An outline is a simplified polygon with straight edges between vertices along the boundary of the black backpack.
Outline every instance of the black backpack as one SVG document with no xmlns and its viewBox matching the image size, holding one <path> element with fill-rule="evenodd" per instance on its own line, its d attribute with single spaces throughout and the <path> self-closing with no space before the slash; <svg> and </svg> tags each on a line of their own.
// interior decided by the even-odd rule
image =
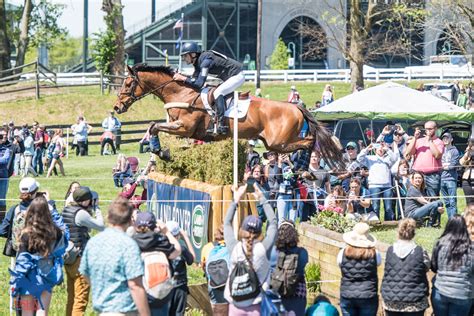
<svg viewBox="0 0 474 316">
<path fill-rule="evenodd" d="M 283 298 L 291 297 L 295 296 L 298 284 L 301 278 L 301 276 L 296 273 L 296 269 L 298 264 L 298 260 L 299 254 L 287 254 L 283 251 L 279 251 L 277 265 L 271 276 L 270 285 L 272 291 L 279 294 Z"/>
<path fill-rule="evenodd" d="M 237 302 L 255 298 L 260 294 L 260 285 L 257 274 L 253 268 L 250 264 L 250 261 L 245 252 L 241 242 L 242 250 L 246 259 L 242 261 L 237 262 L 232 271 L 229 278 L 230 294 L 233 300 Z"/>
</svg>

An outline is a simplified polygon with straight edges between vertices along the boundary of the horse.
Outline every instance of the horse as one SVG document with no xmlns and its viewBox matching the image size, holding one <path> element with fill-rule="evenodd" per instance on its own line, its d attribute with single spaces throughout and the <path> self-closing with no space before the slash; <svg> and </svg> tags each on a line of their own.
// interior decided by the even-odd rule
<svg viewBox="0 0 474 316">
<path fill-rule="evenodd" d="M 131 107 L 133 103 L 151 94 L 156 95 L 165 105 L 169 119 L 167 123 L 156 123 L 151 130 L 152 135 L 162 132 L 194 139 L 218 141 L 233 136 L 233 118 L 227 118 L 230 128 L 228 133 L 224 135 L 206 135 L 207 126 L 211 123 L 212 117 L 208 113 L 201 99 L 199 91 L 187 86 L 182 82 L 173 80 L 174 70 L 166 66 L 150 66 L 146 64 L 137 64 L 132 67 L 127 66 L 128 74 L 118 92 L 118 98 L 113 108 L 118 114 L 124 113 Z M 333 166 L 342 165 L 342 157 L 340 149 L 333 140 L 331 135 L 324 127 L 319 124 L 309 111 L 299 105 L 253 97 L 246 116 L 238 121 L 238 137 L 245 139 L 260 139 L 268 150 L 280 153 L 289 153 L 301 149 L 319 151 L 324 159 Z M 306 120 L 309 131 L 306 136 L 300 138 L 300 133 Z"/>
</svg>

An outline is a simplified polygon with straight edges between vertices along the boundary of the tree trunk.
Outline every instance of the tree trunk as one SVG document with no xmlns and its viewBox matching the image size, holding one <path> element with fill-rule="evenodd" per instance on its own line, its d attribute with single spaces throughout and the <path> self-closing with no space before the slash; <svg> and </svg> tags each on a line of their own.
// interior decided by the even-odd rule
<svg viewBox="0 0 474 316">
<path fill-rule="evenodd" d="M 116 35 L 116 46 L 117 46 L 115 55 L 110 65 L 110 73 L 114 75 L 123 75 L 125 68 L 125 53 L 124 44 L 125 32 L 123 22 L 122 7 L 121 0 L 103 0 L 103 9 L 111 19 L 110 24 Z M 119 84 L 123 81 L 117 78 L 113 81 Z"/>
<path fill-rule="evenodd" d="M 10 47 L 10 43 L 7 34 L 6 23 L 5 0 L 0 0 L 0 71 L 5 70 L 11 68 L 10 58 L 11 52 Z M 7 76 L 10 74 L 8 73 L 0 73 L 0 77 Z"/>
<path fill-rule="evenodd" d="M 351 2 L 349 24 L 350 22 L 350 37 L 349 56 L 351 75 L 351 87 L 353 92 L 355 88 L 359 87 L 363 88 L 364 86 L 363 70 L 364 60 L 365 62 L 364 53 L 364 43 L 367 38 L 364 31 L 364 27 L 362 23 L 364 15 L 360 8 L 359 0 L 352 0 Z"/>
<path fill-rule="evenodd" d="M 20 33 L 17 51 L 16 66 L 20 66 L 24 64 L 25 57 L 28 46 L 29 40 L 29 28 L 31 17 L 31 12 L 33 7 L 32 0 L 24 0 L 24 6 L 20 26 Z M 21 70 L 16 70 L 17 73 L 21 72 Z"/>
</svg>

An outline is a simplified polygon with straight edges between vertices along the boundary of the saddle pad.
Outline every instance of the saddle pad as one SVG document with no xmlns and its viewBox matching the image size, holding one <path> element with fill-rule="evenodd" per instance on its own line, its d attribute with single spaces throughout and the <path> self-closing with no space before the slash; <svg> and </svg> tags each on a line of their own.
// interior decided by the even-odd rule
<svg viewBox="0 0 474 316">
<path fill-rule="evenodd" d="M 245 100 L 238 100 L 238 110 L 237 114 L 239 119 L 244 118 L 247 114 L 250 105 L 251 99 L 249 98 Z M 209 88 L 205 88 L 201 90 L 201 99 L 206 110 L 211 116 L 215 116 L 215 112 L 212 108 L 208 101 L 208 96 Z M 234 98 L 230 98 L 226 100 L 227 105 L 227 109 L 224 114 L 226 117 L 233 118 L 235 114 Z"/>
</svg>

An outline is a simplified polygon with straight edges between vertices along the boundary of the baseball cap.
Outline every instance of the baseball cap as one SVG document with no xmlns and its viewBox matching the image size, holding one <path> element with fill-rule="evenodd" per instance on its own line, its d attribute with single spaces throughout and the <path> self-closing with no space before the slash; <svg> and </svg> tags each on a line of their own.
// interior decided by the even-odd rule
<svg viewBox="0 0 474 316">
<path fill-rule="evenodd" d="M 22 179 L 19 184 L 19 189 L 21 193 L 31 193 L 38 189 L 39 188 L 39 184 L 34 178 L 28 177 L 26 177 Z"/>
<path fill-rule="evenodd" d="M 137 215 L 135 222 L 135 225 L 136 227 L 145 226 L 151 229 L 152 230 L 154 230 L 156 226 L 156 219 L 153 213 L 149 212 L 138 212 Z"/>
<path fill-rule="evenodd" d="M 180 229 L 180 228 L 179 224 L 175 221 L 167 221 L 166 224 L 167 228 L 173 236 L 175 236 L 179 235 Z"/>
<path fill-rule="evenodd" d="M 249 140 L 248 143 L 250 146 L 254 146 L 254 148 L 256 144 L 255 140 Z"/>
<path fill-rule="evenodd" d="M 276 155 L 276 152 L 272 151 L 268 151 L 263 153 L 263 158 L 268 160 L 268 156 L 272 155 Z"/>
<path fill-rule="evenodd" d="M 346 148 L 350 147 L 357 148 L 357 144 L 355 142 L 351 141 L 347 143 L 345 147 Z"/>
<path fill-rule="evenodd" d="M 441 138 L 442 139 L 446 137 L 449 137 L 447 138 L 452 139 L 452 135 L 448 132 L 447 132 L 443 134 Z"/>
<path fill-rule="evenodd" d="M 92 192 L 89 187 L 83 186 L 78 187 L 73 193 L 73 200 L 76 202 L 82 202 L 93 199 L 93 195 Z"/>
<path fill-rule="evenodd" d="M 262 223 L 261 219 L 253 215 L 248 215 L 248 216 L 244 218 L 241 228 L 245 231 L 247 231 L 253 233 L 260 233 L 262 230 Z"/>
</svg>

